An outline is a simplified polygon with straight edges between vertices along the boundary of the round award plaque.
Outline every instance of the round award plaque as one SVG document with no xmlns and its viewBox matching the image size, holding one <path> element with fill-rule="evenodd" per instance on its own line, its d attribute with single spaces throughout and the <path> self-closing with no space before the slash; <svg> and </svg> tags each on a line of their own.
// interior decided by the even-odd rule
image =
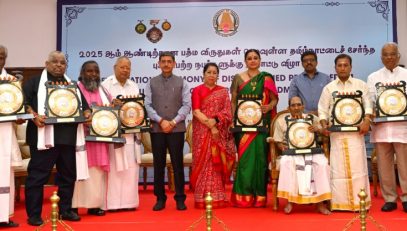
<svg viewBox="0 0 407 231">
<path fill-rule="evenodd" d="M 7 115 L 16 114 L 23 107 L 24 99 L 21 89 L 13 84 L 9 83 L 3 83 L 5 84 L 0 84 L 0 114 Z"/>
<path fill-rule="evenodd" d="M 378 98 L 379 109 L 385 114 L 390 116 L 394 116 L 402 114 L 406 109 L 406 97 L 403 93 L 403 92 L 397 89 L 388 89 L 384 91 L 383 91 Z"/>
<path fill-rule="evenodd" d="M 289 141 L 294 147 L 299 148 L 307 148 L 311 146 L 314 143 L 315 135 L 314 133 L 309 131 L 310 124 L 309 123 L 301 122 L 296 122 L 298 123 L 293 123 L 289 128 L 288 133 L 288 137 Z"/>
<path fill-rule="evenodd" d="M 67 89 L 55 89 L 50 92 L 48 99 L 48 107 L 53 114 L 59 117 L 70 117 L 74 115 L 78 111 L 79 107 L 79 101 L 76 94 L 71 90 Z"/>
<path fill-rule="evenodd" d="M 355 125 L 361 122 L 363 114 L 363 109 L 361 104 L 357 100 L 350 98 L 345 98 L 338 100 L 334 107 L 334 117 L 337 121 L 339 123 L 345 125 Z"/>
<path fill-rule="evenodd" d="M 247 126 L 251 126 L 259 124 L 262 118 L 262 113 L 261 108 L 259 103 L 255 101 L 245 101 L 240 104 L 239 105 L 237 111 L 237 117 L 240 122 L 244 125 Z"/>
<path fill-rule="evenodd" d="M 92 129 L 94 133 L 100 136 L 104 136 L 106 137 L 113 136 L 117 131 L 119 125 L 118 123 L 118 119 L 117 115 L 113 112 L 109 110 L 99 110 L 94 113 L 92 117 Z"/>
<path fill-rule="evenodd" d="M 132 101 L 124 104 L 123 105 L 120 110 L 120 116 L 121 122 L 124 126 L 132 128 L 137 126 L 141 124 L 144 120 L 145 116 L 145 114 L 143 106 L 139 103 Z"/>
</svg>

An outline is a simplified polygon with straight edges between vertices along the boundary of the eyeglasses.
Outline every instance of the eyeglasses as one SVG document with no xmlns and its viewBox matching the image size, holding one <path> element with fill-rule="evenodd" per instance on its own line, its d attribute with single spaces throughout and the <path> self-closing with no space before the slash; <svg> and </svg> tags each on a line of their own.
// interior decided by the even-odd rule
<svg viewBox="0 0 407 231">
<path fill-rule="evenodd" d="M 382 54 L 382 57 L 387 58 L 392 58 L 397 57 L 401 54 L 397 53 L 386 53 Z"/>
<path fill-rule="evenodd" d="M 305 63 L 311 62 L 315 62 L 316 60 L 312 58 L 308 59 L 303 59 L 302 62 Z"/>
</svg>

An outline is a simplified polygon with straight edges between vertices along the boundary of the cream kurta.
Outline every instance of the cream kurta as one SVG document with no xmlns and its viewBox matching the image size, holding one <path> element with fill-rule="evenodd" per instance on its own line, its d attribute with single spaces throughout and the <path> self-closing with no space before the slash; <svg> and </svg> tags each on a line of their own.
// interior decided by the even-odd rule
<svg viewBox="0 0 407 231">
<path fill-rule="evenodd" d="M 126 144 L 121 148 L 116 145 L 111 144 L 109 153 L 110 165 L 110 170 L 108 174 L 107 195 L 107 201 L 105 209 L 137 208 L 139 204 L 138 186 L 139 176 L 139 165 L 141 161 L 140 146 L 140 134 L 124 134 L 123 136 L 126 140 Z M 119 95 L 132 95 L 133 96 L 139 94 L 139 89 L 136 83 L 128 79 L 123 87 L 120 83 L 119 83 L 114 75 L 112 75 L 102 82 L 102 86 L 106 89 L 113 98 Z"/>
<path fill-rule="evenodd" d="M 355 211 L 360 210 L 358 193 L 363 187 L 367 192 L 366 207 L 369 208 L 371 204 L 366 151 L 364 137 L 357 132 L 332 132 L 330 136 L 331 148 L 330 153 L 331 175 L 331 185 L 332 195 L 331 208 L 334 210 L 346 210 Z M 318 111 L 320 119 L 331 120 L 331 113 L 334 103 L 332 95 L 333 91 L 346 92 L 354 92 L 359 89 L 363 93 L 362 97 L 363 105 L 366 114 L 372 114 L 372 106 L 369 97 L 367 84 L 361 80 L 350 77 L 344 84 L 338 79 L 328 84 L 323 90 L 318 107 Z"/>
<path fill-rule="evenodd" d="M 330 186 L 330 171 L 327 159 L 323 153 L 319 154 L 307 155 L 300 155 L 296 156 L 290 155 L 283 155 L 280 159 L 280 172 L 278 186 L 277 197 L 284 198 L 291 202 L 299 204 L 316 203 L 326 200 L 330 200 L 332 196 Z M 297 171 L 297 163 L 296 158 L 302 158 L 304 162 L 305 156 L 312 161 L 311 166 L 311 176 L 308 180 L 312 180 L 310 184 L 311 194 L 306 195 L 302 193 L 299 185 L 302 183 Z M 286 136 L 287 126 L 285 118 L 289 113 L 281 116 L 278 121 L 277 120 L 273 138 L 275 142 L 282 142 L 287 144 Z M 318 126 L 319 120 L 318 118 L 314 116 L 314 125 Z"/>
</svg>

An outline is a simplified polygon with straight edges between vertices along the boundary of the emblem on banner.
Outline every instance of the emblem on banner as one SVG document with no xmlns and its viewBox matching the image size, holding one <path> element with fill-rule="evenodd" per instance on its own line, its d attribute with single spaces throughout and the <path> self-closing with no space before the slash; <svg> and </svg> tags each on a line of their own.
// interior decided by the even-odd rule
<svg viewBox="0 0 407 231">
<path fill-rule="evenodd" d="M 239 18 L 237 14 L 237 13 L 230 9 L 222 9 L 217 12 L 213 18 L 213 26 L 215 30 L 216 33 L 221 36 L 226 37 L 234 35 L 236 33 L 239 26 Z"/>
<path fill-rule="evenodd" d="M 161 26 L 162 30 L 155 25 L 159 24 L 160 20 L 161 19 L 152 19 L 148 21 L 151 26 L 153 27 L 147 30 L 147 28 L 147 27 L 143 22 L 143 20 L 138 20 L 139 23 L 135 25 L 135 29 L 136 33 L 140 34 L 144 34 L 147 31 L 146 37 L 150 42 L 155 43 L 159 42 L 162 39 L 163 35 L 163 31 L 161 30 L 168 31 L 172 28 L 172 27 L 171 23 L 166 19 L 162 22 Z"/>
</svg>

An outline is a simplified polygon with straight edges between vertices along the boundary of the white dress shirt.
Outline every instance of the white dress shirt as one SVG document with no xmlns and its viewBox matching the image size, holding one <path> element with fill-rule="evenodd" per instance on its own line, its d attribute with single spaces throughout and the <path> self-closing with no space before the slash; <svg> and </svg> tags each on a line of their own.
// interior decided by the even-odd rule
<svg viewBox="0 0 407 231">
<path fill-rule="evenodd" d="M 397 122 L 387 122 L 377 123 L 372 126 L 372 131 L 370 139 L 371 143 L 380 142 L 392 142 L 407 143 L 407 121 L 399 121 Z M 386 83 L 393 83 L 403 81 L 407 82 L 407 69 L 397 67 L 391 71 L 384 67 L 383 68 L 369 75 L 367 83 L 368 85 L 371 98 L 371 102 L 375 105 L 377 94 L 375 84 L 379 82 Z"/>
</svg>

